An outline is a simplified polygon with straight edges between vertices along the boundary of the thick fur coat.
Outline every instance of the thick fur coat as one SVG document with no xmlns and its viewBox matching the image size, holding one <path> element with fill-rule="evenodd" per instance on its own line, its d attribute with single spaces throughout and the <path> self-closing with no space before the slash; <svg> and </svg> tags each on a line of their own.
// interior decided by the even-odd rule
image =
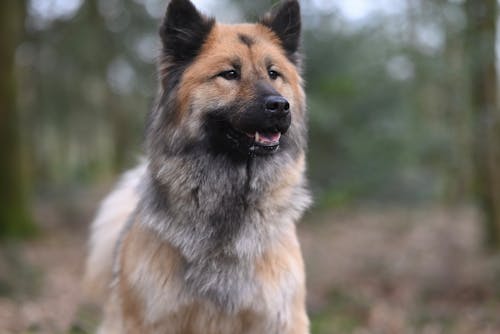
<svg viewBox="0 0 500 334">
<path fill-rule="evenodd" d="M 304 267 L 294 225 L 310 203 L 305 177 L 306 117 L 305 97 L 300 72 L 299 38 L 300 34 L 300 9 L 297 1 L 285 1 L 256 24 L 222 25 L 200 14 L 189 0 L 171 0 L 160 31 L 163 48 L 159 66 L 160 88 L 156 106 L 149 115 L 146 134 L 147 158 L 141 165 L 125 174 L 116 188 L 104 201 L 92 226 L 86 280 L 89 289 L 105 303 L 104 317 L 99 333 L 180 333 L 204 334 L 245 333 L 309 333 L 309 326 L 305 308 L 305 286 Z"/>
</svg>

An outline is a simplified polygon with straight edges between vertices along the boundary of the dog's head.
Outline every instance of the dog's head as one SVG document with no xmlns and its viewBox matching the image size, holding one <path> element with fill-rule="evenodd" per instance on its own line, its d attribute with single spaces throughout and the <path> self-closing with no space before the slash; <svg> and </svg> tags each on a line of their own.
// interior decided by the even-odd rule
<svg viewBox="0 0 500 334">
<path fill-rule="evenodd" d="M 303 149 L 305 145 L 305 100 L 300 71 L 299 41 L 301 24 L 299 3 L 295 0 L 288 0 L 263 17 L 257 24 L 242 24 L 232 25 L 220 24 L 200 13 L 189 0 L 171 0 L 159 32 L 163 46 L 159 67 L 161 86 L 159 106 L 153 113 L 149 123 L 153 128 L 151 136 L 156 136 L 153 141 L 163 138 L 163 144 L 173 150 L 196 146 L 196 143 L 204 143 L 214 153 L 244 156 L 255 155 L 269 155 L 281 151 Z"/>
</svg>

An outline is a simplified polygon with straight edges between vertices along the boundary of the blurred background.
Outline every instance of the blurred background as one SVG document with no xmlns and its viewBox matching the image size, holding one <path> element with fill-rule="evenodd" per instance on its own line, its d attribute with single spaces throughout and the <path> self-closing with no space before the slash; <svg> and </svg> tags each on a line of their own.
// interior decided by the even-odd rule
<svg viewBox="0 0 500 334">
<path fill-rule="evenodd" d="M 310 115 L 309 178 L 316 202 L 299 227 L 308 273 L 308 306 L 314 334 L 341 333 L 485 333 L 500 333 L 500 111 L 497 100 L 498 24 L 498 0 L 302 0 L 306 81 Z M 1 0 L 0 7 L 0 333 L 93 333 L 99 312 L 81 301 L 79 282 L 82 274 L 88 225 L 100 201 L 122 172 L 136 163 L 142 152 L 144 119 L 153 102 L 156 86 L 155 61 L 159 48 L 157 31 L 167 0 Z M 256 19 L 277 1 L 195 0 L 196 6 L 225 23 Z"/>
</svg>

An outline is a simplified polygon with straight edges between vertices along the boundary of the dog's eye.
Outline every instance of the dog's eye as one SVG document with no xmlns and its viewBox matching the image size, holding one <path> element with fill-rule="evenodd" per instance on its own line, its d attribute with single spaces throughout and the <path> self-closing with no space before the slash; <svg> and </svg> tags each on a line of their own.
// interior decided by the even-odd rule
<svg viewBox="0 0 500 334">
<path fill-rule="evenodd" d="M 268 74 L 271 80 L 276 80 L 280 75 L 277 71 L 273 70 L 268 70 Z"/>
<path fill-rule="evenodd" d="M 234 80 L 239 79 L 239 73 L 235 70 L 229 70 L 227 71 L 223 71 L 217 75 L 227 80 Z"/>
</svg>

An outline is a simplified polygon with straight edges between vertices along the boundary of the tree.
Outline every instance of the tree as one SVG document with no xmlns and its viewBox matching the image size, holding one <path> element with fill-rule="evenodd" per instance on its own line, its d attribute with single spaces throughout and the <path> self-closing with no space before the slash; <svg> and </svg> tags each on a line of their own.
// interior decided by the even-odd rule
<svg viewBox="0 0 500 334">
<path fill-rule="evenodd" d="M 2 0 L 0 4 L 0 71 L 1 75 L 0 86 L 0 150 L 2 157 L 0 164 L 0 237 L 21 236 L 33 232 L 34 226 L 29 214 L 22 170 L 21 148 L 18 128 L 19 124 L 16 104 L 16 86 L 14 56 L 15 50 L 24 20 L 25 2 L 17 0 Z"/>
<path fill-rule="evenodd" d="M 497 0 L 467 0 L 465 5 L 467 20 L 467 46 L 466 50 L 469 61 L 470 88 L 471 94 L 471 105 L 474 117 L 474 156 L 476 172 L 476 187 L 477 197 L 484 216 L 485 232 L 487 245 L 492 248 L 500 249 L 500 113 L 497 100 L 497 76 L 495 58 L 496 24 L 498 7 Z"/>
</svg>

